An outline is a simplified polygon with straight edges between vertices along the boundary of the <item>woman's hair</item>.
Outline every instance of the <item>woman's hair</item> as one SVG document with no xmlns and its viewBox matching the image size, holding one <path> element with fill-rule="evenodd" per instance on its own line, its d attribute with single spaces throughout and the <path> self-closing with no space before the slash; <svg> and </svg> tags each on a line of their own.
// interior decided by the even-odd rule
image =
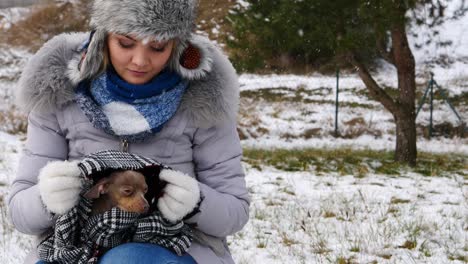
<svg viewBox="0 0 468 264">
<path fill-rule="evenodd" d="M 110 62 L 108 44 L 107 46 L 108 37 L 106 37 L 105 40 L 106 45 L 103 45 L 102 56 L 103 56 L 101 64 L 98 71 L 97 72 L 93 78 L 93 79 L 105 72 L 110 64 L 111 64 Z"/>
</svg>

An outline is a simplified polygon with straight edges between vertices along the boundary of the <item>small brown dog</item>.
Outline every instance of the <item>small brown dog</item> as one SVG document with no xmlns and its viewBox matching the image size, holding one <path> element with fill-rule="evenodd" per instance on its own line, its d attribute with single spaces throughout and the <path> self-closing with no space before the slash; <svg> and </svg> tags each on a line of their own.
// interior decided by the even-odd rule
<svg viewBox="0 0 468 264">
<path fill-rule="evenodd" d="M 148 212 L 149 206 L 148 202 L 145 197 L 148 190 L 148 186 L 145 180 L 145 176 L 138 171 L 126 170 L 124 171 L 116 171 L 98 181 L 85 195 L 86 198 L 94 200 L 92 208 L 92 215 L 100 214 L 111 209 L 111 208 L 116 207 L 128 212 L 143 213 Z"/>
</svg>

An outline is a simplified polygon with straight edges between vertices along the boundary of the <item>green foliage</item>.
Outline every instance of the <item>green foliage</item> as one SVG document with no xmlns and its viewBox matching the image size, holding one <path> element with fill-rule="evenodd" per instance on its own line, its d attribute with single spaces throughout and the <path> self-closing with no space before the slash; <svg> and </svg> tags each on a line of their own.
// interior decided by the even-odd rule
<svg viewBox="0 0 468 264">
<path fill-rule="evenodd" d="M 288 60 L 289 64 L 316 65 L 320 63 L 346 61 L 341 58 L 351 52 L 359 56 L 364 60 L 370 61 L 379 56 L 379 47 L 388 48 L 391 28 L 397 25 L 408 24 L 409 19 L 406 15 L 408 10 L 415 10 L 429 4 L 433 8 L 432 16 L 439 10 L 439 15 L 443 17 L 443 6 L 434 6 L 433 0 L 399 0 L 393 1 L 369 0 L 246 0 L 248 7 L 237 6 L 228 17 L 233 29 L 233 36 L 227 40 L 227 44 L 233 51 L 234 62 L 237 68 L 242 71 L 250 71 L 269 67 L 275 69 L 272 61 Z M 413 19 L 422 20 L 415 15 Z"/>
<path fill-rule="evenodd" d="M 271 59 L 283 57 L 291 58 L 295 63 L 310 64 L 331 59 L 337 55 L 349 49 L 358 49 L 364 46 L 369 53 L 375 50 L 374 24 L 368 23 L 368 7 L 361 5 L 363 1 L 353 0 L 339 0 L 335 1 L 317 0 L 249 0 L 250 5 L 246 10 L 238 9 L 229 16 L 233 26 L 234 39 L 226 41 L 230 47 L 238 51 L 235 55 L 237 64 L 241 69 L 250 70 L 265 66 L 266 62 Z"/>
</svg>

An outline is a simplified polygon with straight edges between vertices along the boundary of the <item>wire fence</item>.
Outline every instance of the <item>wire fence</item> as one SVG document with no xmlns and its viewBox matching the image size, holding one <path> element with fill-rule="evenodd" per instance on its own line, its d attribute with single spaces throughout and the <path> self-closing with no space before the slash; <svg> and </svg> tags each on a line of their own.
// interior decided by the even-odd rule
<svg viewBox="0 0 468 264">
<path fill-rule="evenodd" d="M 431 71 L 431 78 L 428 83 L 427 87 L 422 98 L 419 103 L 416 114 L 416 118 L 417 117 L 426 101 L 426 100 L 429 95 L 429 109 L 430 113 L 429 124 L 429 138 L 432 138 L 434 134 L 434 127 L 433 123 L 434 117 L 433 118 L 434 104 L 434 90 L 437 88 L 444 101 L 446 102 L 453 113 L 457 118 L 461 127 L 461 136 L 468 132 L 468 128 L 465 123 L 461 116 L 453 105 L 450 101 L 448 96 L 445 91 L 441 87 L 434 79 L 434 75 Z M 335 114 L 335 129 L 334 134 L 336 138 L 340 135 L 338 125 L 339 105 L 339 89 L 340 71 L 338 68 L 336 71 L 336 100 L 335 105 L 336 109 Z"/>
</svg>

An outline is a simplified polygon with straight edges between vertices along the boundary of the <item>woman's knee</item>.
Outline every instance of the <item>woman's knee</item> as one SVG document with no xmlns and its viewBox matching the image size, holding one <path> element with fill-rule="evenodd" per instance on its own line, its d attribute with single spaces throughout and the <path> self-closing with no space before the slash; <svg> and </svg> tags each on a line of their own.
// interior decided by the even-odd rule
<svg viewBox="0 0 468 264">
<path fill-rule="evenodd" d="M 190 256 L 180 257 L 173 253 L 167 249 L 153 244 L 141 243 L 127 243 L 122 245 L 121 245 L 114 248 L 105 253 L 99 260 L 99 264 L 127 264 L 131 263 L 148 264 L 189 264 L 196 263 Z"/>
</svg>

